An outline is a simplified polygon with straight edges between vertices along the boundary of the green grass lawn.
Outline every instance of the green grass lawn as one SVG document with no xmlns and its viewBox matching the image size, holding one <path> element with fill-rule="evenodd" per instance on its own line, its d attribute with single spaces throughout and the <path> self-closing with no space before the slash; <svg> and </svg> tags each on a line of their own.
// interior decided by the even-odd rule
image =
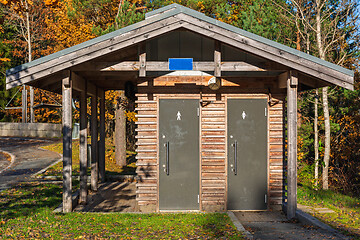
<svg viewBox="0 0 360 240">
<path fill-rule="evenodd" d="M 37 184 L 23 184 L 0 193 L 0 233 L 1 239 L 22 239 L 26 238 L 37 239 L 241 239 L 241 234 L 236 230 L 228 216 L 222 213 L 204 214 L 200 213 L 188 214 L 132 214 L 110 213 L 105 214 L 95 213 L 82 213 L 56 214 L 51 211 L 61 202 L 61 192 L 62 186 L 54 184 Z"/>
<path fill-rule="evenodd" d="M 315 216 L 322 221 L 338 229 L 348 235 L 352 236 L 357 239 L 360 239 L 360 199 L 341 194 L 330 190 L 325 191 L 323 190 L 315 190 L 307 186 L 303 185 L 304 186 L 298 186 L 298 203 L 309 206 L 316 207 L 325 207 L 331 209 L 335 211 L 335 213 L 328 213 L 324 214 L 316 213 Z"/>
<path fill-rule="evenodd" d="M 123 167 L 118 166 L 115 161 L 115 147 L 110 139 L 106 139 L 105 144 L 105 167 L 106 175 L 127 174 L 135 174 L 136 168 L 135 152 L 127 151 L 127 166 Z M 72 157 L 73 165 L 72 163 L 73 171 L 73 176 L 79 175 L 79 140 L 74 140 L 72 146 L 73 148 L 72 153 Z M 42 175 L 45 176 L 62 176 L 62 162 L 61 162 L 50 168 Z M 44 149 L 56 152 L 62 154 L 63 150 L 62 146 L 62 142 L 42 147 Z M 90 167 L 88 171 L 90 174 Z M 91 140 L 89 138 L 88 142 Z"/>
</svg>

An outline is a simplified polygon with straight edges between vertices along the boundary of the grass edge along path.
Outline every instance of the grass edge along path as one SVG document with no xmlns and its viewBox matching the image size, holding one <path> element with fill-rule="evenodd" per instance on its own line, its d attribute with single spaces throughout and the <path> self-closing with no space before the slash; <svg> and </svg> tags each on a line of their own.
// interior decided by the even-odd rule
<svg viewBox="0 0 360 240">
<path fill-rule="evenodd" d="M 108 214 L 90 213 L 79 213 L 57 214 L 53 213 L 53 209 L 61 202 L 61 192 L 62 186 L 57 184 L 31 183 L 25 183 L 6 190 L 0 193 L 0 235 L 2 239 L 22 239 L 26 238 L 37 239 L 132 239 L 192 239 L 196 238 L 205 239 L 242 239 L 241 233 L 237 231 L 230 219 L 226 213 L 175 213 L 167 214 L 163 213 L 155 214 L 130 214 L 112 213 Z"/>
<path fill-rule="evenodd" d="M 330 190 L 315 190 L 308 186 L 304 185 L 298 187 L 298 203 L 315 208 L 316 207 L 325 207 L 331 209 L 336 213 L 323 213 L 313 212 L 312 215 L 320 220 L 325 223 L 329 225 L 343 233 L 356 239 L 360 239 L 360 199 L 352 197 Z"/>
</svg>

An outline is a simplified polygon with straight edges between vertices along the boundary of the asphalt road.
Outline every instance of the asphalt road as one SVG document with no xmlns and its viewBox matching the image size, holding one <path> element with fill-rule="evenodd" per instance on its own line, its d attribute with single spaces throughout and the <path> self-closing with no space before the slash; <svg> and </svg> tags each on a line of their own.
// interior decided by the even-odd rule
<svg viewBox="0 0 360 240">
<path fill-rule="evenodd" d="M 18 138 L 0 137 L 0 151 L 5 151 L 11 153 L 14 157 L 14 161 L 8 169 L 5 168 L 9 166 L 10 162 L 4 158 L 0 158 L 0 191 L 8 188 L 19 182 L 24 182 L 30 180 L 31 176 L 41 170 L 54 163 L 62 157 L 54 152 L 46 150 L 39 148 L 42 146 L 51 144 L 56 142 L 60 140 L 41 139 L 31 138 Z"/>
</svg>

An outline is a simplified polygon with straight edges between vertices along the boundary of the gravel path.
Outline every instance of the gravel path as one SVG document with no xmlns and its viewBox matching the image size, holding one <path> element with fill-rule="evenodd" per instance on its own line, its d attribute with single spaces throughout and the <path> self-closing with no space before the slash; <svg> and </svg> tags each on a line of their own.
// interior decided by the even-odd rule
<svg viewBox="0 0 360 240">
<path fill-rule="evenodd" d="M 18 138 L 0 137 L 0 151 L 5 151 L 12 154 L 15 158 L 13 163 L 10 168 L 9 168 L 4 171 L 3 170 L 7 167 L 6 162 L 0 160 L 0 191 L 8 188 L 19 182 L 28 181 L 32 175 L 59 160 L 62 157 L 57 153 L 39 148 L 39 147 L 50 144 L 60 141 L 58 140 L 41 139 L 29 138 Z"/>
</svg>

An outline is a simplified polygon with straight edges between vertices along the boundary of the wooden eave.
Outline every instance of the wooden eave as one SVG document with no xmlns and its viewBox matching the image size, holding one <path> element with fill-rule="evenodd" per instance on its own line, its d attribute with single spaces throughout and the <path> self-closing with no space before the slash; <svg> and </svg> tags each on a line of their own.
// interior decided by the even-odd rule
<svg viewBox="0 0 360 240">
<path fill-rule="evenodd" d="M 353 72 L 349 70 L 266 39 L 208 17 L 198 12 L 176 4 L 173 4 L 162 9 L 156 10 L 153 14 L 149 14 L 145 20 L 119 30 L 45 57 L 9 70 L 6 75 L 6 88 L 8 89 L 25 84 L 31 85 L 53 91 L 59 90 L 61 81 L 64 71 L 81 71 L 82 66 L 98 62 L 111 55 L 120 54 L 127 48 L 128 52 L 122 59 L 126 59 L 134 54 L 139 44 L 151 39 L 175 30 L 184 29 L 194 32 L 262 58 L 282 66 L 284 70 L 289 69 L 297 70 L 301 76 L 299 81 L 310 88 L 314 88 L 329 85 L 336 85 L 352 90 L 354 83 Z M 90 74 L 86 74 L 86 69 L 81 73 L 87 80 L 92 81 L 99 87 L 106 89 L 111 89 L 106 84 L 117 80 L 136 80 L 139 76 L 139 69 L 135 68 L 131 69 L 125 69 L 110 73 L 100 69 L 96 70 L 89 68 Z M 124 60 L 118 59 L 110 66 L 125 64 Z M 114 82 L 108 85 L 114 86 Z"/>
</svg>

